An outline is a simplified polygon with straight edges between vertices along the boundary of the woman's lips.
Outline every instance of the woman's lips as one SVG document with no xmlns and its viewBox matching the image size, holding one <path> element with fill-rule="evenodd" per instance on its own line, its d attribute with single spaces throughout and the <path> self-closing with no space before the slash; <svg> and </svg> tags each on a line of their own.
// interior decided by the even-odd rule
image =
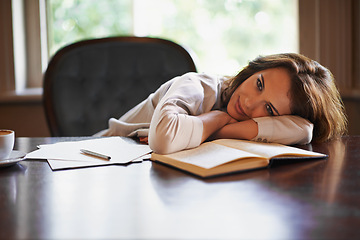
<svg viewBox="0 0 360 240">
<path fill-rule="evenodd" d="M 244 111 L 242 107 L 241 108 L 240 98 L 238 98 L 238 100 L 235 105 L 235 108 L 239 115 L 245 116 L 245 117 L 249 118 L 249 117 Z"/>
</svg>

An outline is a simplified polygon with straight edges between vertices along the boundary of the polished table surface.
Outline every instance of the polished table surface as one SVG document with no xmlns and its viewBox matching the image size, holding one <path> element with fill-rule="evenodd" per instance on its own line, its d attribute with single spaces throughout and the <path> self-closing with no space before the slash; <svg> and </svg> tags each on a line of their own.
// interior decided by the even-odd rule
<svg viewBox="0 0 360 240">
<path fill-rule="evenodd" d="M 46 161 L 27 160 L 13 166 L 0 169 L 0 239 L 204 239 L 353 239 L 360 236 L 360 136 L 351 136 L 327 143 L 310 145 L 303 148 L 330 154 L 328 160 L 316 160 L 277 165 L 267 169 L 235 174 L 204 180 L 183 172 L 160 164 L 147 161 L 126 166 L 109 166 L 57 171 L 52 171 Z M 27 152 L 34 150 L 38 144 L 69 140 L 76 140 L 80 138 L 16 138 L 15 149 Z"/>
</svg>

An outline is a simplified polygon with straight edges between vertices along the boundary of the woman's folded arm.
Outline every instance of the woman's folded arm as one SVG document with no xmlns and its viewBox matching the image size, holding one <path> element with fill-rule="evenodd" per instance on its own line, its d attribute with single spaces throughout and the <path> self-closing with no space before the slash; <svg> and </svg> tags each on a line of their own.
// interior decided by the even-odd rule
<svg viewBox="0 0 360 240">
<path fill-rule="evenodd" d="M 226 125 L 218 131 L 211 137 L 216 138 L 228 138 L 250 140 L 265 142 L 273 142 L 287 145 L 298 144 L 307 144 L 311 142 L 312 138 L 313 124 L 307 120 L 298 116 L 288 115 L 276 116 L 256 118 Z"/>
</svg>

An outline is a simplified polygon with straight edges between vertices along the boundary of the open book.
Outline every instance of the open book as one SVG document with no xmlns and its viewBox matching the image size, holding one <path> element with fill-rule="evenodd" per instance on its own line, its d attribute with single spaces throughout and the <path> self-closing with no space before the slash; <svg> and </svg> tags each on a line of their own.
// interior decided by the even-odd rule
<svg viewBox="0 0 360 240">
<path fill-rule="evenodd" d="M 313 159 L 326 158 L 327 155 L 284 145 L 271 143 L 262 143 L 242 140 L 226 139 L 221 139 L 201 144 L 199 147 L 170 154 L 164 155 L 152 153 L 151 160 L 160 162 L 180 169 L 202 177 L 207 177 L 225 174 L 228 173 L 268 167 L 273 159 L 280 159 L 285 161 L 291 159 Z"/>
</svg>

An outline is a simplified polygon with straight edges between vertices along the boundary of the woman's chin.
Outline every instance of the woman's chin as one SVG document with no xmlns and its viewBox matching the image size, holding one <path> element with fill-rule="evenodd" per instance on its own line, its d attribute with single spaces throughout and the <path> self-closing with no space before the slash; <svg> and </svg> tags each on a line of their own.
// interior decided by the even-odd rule
<svg viewBox="0 0 360 240">
<path fill-rule="evenodd" d="M 240 115 L 234 113 L 231 111 L 229 111 L 228 114 L 234 119 L 238 121 L 242 121 L 246 119 L 241 118 L 241 116 L 238 116 Z"/>
</svg>

